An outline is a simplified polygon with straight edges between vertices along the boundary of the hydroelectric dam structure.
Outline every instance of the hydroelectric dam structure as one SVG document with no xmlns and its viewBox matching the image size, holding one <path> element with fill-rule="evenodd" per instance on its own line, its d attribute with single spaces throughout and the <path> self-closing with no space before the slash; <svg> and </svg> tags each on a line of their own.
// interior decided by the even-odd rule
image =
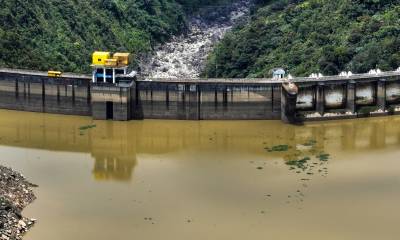
<svg viewBox="0 0 400 240">
<path fill-rule="evenodd" d="M 352 118 L 400 114 L 400 71 L 382 72 L 336 76 L 299 78 L 221 79 L 149 79 L 123 74 L 117 75 L 113 73 L 112 81 L 95 81 L 95 71 L 92 75 L 63 74 L 59 76 L 51 76 L 46 72 L 11 69 L 0 69 L 0 108 L 14 110 L 87 116 L 91 116 L 96 120 L 109 120 L 126 121 L 136 119 L 218 120 L 282 120 L 289 123 L 309 121 Z"/>
</svg>

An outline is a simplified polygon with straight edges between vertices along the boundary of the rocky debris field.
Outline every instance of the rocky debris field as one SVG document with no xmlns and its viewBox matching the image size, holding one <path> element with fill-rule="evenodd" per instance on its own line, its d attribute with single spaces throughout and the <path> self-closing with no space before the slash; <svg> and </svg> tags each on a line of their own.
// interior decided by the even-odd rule
<svg viewBox="0 0 400 240">
<path fill-rule="evenodd" d="M 154 78 L 198 78 L 203 70 L 208 55 L 214 47 L 232 27 L 244 21 L 249 14 L 249 9 L 251 4 L 251 0 L 238 0 L 228 5 L 205 8 L 190 19 L 189 24 L 189 28 L 187 33 L 175 37 L 169 42 L 156 48 L 152 56 L 141 60 L 142 64 L 141 69 L 143 75 Z"/>
<path fill-rule="evenodd" d="M 6 167 L 0 166 L 0 240 L 17 240 L 22 239 L 23 235 L 32 227 L 36 220 L 23 217 L 21 213 L 24 208 L 36 199 L 32 190 L 36 185 L 30 183 L 20 174 Z"/>
</svg>

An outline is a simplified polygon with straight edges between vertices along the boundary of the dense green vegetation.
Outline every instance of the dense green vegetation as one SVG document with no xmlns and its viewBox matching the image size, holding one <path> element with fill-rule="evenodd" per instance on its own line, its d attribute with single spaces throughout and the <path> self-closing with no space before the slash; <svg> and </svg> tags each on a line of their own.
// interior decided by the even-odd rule
<svg viewBox="0 0 400 240">
<path fill-rule="evenodd" d="M 210 56 L 204 75 L 212 77 L 257 77 L 270 76 L 270 70 L 276 67 L 285 67 L 292 75 L 303 76 L 315 72 L 321 72 L 327 75 L 336 74 L 343 70 L 358 72 L 366 72 L 375 67 L 385 70 L 395 69 L 400 66 L 400 1 L 392 0 L 287 0 L 270 1 L 266 0 L 258 0 L 259 5 L 254 12 L 249 24 L 239 27 L 225 37 Z"/>
<path fill-rule="evenodd" d="M 89 70 L 90 57 L 93 50 L 126 51 L 138 54 L 148 51 L 157 43 L 162 42 L 185 29 L 186 25 L 186 13 L 191 12 L 204 5 L 217 3 L 228 0 L 217 1 L 213 0 L 92 0 L 88 1 L 66 0 L 1 0 L 0 19 L 0 67 L 27 68 L 45 70 L 52 69 L 76 72 L 84 72 Z"/>
</svg>

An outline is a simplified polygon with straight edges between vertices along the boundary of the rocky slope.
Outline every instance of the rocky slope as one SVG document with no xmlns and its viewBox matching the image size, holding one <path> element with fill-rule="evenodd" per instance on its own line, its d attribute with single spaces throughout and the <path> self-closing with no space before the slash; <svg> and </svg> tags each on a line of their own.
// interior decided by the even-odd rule
<svg viewBox="0 0 400 240">
<path fill-rule="evenodd" d="M 249 14 L 249 9 L 251 4 L 251 0 L 239 0 L 225 6 L 220 6 L 209 8 L 204 8 L 190 19 L 188 32 L 179 36 L 173 37 L 171 41 L 157 47 L 152 56 L 143 59 L 141 67 L 142 74 L 155 78 L 176 78 L 180 77 L 191 78 L 197 78 L 203 70 L 208 54 L 216 43 L 220 41 L 227 32 L 239 23 L 246 21 Z"/>
<path fill-rule="evenodd" d="M 35 197 L 31 188 L 36 186 L 27 181 L 22 175 L 8 168 L 0 166 L 0 240 L 17 240 L 22 239 L 23 235 L 33 226 L 35 219 L 29 219 L 22 216 L 21 213 L 24 208 L 35 200 Z"/>
</svg>

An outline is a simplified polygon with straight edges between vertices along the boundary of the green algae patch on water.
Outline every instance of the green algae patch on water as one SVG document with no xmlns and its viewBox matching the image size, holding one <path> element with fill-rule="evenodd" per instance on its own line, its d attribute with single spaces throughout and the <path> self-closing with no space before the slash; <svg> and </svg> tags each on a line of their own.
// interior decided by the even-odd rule
<svg viewBox="0 0 400 240">
<path fill-rule="evenodd" d="M 86 130 L 91 129 L 96 127 L 96 124 L 91 124 L 93 125 L 87 125 L 79 127 L 79 130 L 83 131 Z"/>
<path fill-rule="evenodd" d="M 266 147 L 268 148 L 264 148 L 269 152 L 283 152 L 288 151 L 290 147 L 288 146 L 290 145 L 278 145 L 274 146 L 270 148 Z"/>
<path fill-rule="evenodd" d="M 305 146 L 310 147 L 311 147 L 316 145 L 317 141 L 315 140 L 310 140 L 308 141 L 301 145 Z"/>
<path fill-rule="evenodd" d="M 307 169 L 307 165 L 306 167 L 307 162 L 311 160 L 311 158 L 307 156 L 300 159 L 289 160 L 285 162 L 286 164 L 286 165 L 290 166 L 290 170 L 301 169 L 304 171 Z"/>
<path fill-rule="evenodd" d="M 93 125 L 87 125 L 81 126 L 79 127 L 80 133 L 79 132 L 80 136 L 82 136 L 84 135 L 84 131 L 92 129 L 96 127 L 96 124 L 91 124 Z"/>
<path fill-rule="evenodd" d="M 316 156 L 320 161 L 324 161 L 325 162 L 329 160 L 330 156 L 330 154 L 324 153 L 320 153 L 320 154 Z"/>
<path fill-rule="evenodd" d="M 305 157 L 299 160 L 290 160 L 286 162 L 287 165 L 292 166 L 302 166 L 306 163 L 308 163 L 306 162 L 312 159 L 309 157 Z"/>
</svg>

